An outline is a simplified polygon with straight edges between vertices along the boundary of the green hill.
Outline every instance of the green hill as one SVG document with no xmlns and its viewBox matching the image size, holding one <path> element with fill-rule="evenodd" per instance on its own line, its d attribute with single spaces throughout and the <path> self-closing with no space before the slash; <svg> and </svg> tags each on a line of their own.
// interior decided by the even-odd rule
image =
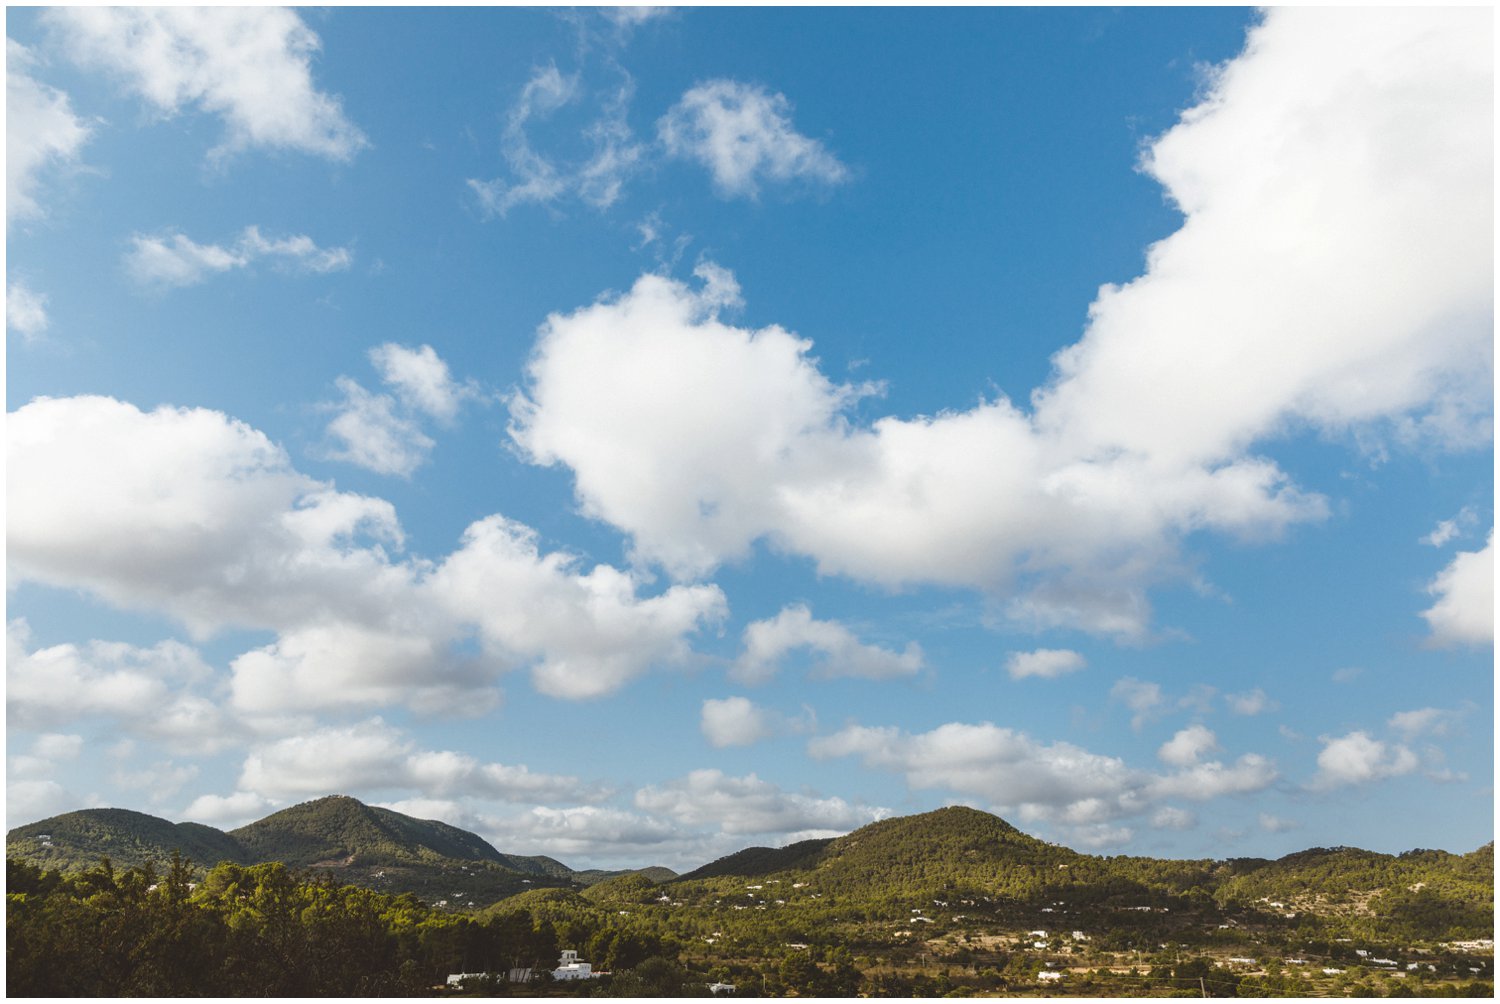
<svg viewBox="0 0 1500 1004">
<path fill-rule="evenodd" d="M 390 810 L 367 805 L 351 797 L 334 795 L 290 807 L 229 833 L 257 861 L 281 861 L 292 867 L 343 867 L 351 865 L 389 865 L 447 859 L 490 862 L 505 867 L 503 855 L 477 835 L 438 821 L 416 819 Z"/>
<path fill-rule="evenodd" d="M 153 860 L 159 867 L 177 852 L 197 864 L 210 865 L 226 860 L 238 863 L 249 863 L 244 849 L 233 837 L 210 826 L 194 823 L 176 823 L 133 810 L 105 808 L 75 811 L 16 828 L 7 835 L 7 856 L 28 860 L 44 868 L 67 872 L 90 868 L 105 856 L 121 867 L 139 866 Z"/>
<path fill-rule="evenodd" d="M 121 867 L 166 862 L 176 851 L 202 871 L 224 860 L 245 865 L 278 861 L 290 867 L 323 870 L 342 881 L 390 893 L 411 892 L 428 901 L 458 908 L 481 906 L 535 887 L 578 885 L 569 868 L 550 858 L 504 855 L 477 835 L 439 821 L 421 820 L 343 796 L 330 796 L 285 809 L 228 833 L 198 823 L 173 823 L 147 814 L 120 809 L 91 809 L 65 814 L 12 830 L 7 837 L 7 856 L 65 872 L 82 871 L 106 857 Z"/>
</svg>

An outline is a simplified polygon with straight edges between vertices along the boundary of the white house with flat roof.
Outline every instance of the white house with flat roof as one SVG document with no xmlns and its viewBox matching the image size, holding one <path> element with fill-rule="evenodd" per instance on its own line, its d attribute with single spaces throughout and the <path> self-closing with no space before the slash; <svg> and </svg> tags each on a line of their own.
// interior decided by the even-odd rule
<svg viewBox="0 0 1500 1004">
<path fill-rule="evenodd" d="M 552 972 L 553 980 L 564 981 L 595 979 L 600 975 L 592 971 L 591 963 L 579 960 L 577 950 L 563 950 L 557 967 Z"/>
</svg>

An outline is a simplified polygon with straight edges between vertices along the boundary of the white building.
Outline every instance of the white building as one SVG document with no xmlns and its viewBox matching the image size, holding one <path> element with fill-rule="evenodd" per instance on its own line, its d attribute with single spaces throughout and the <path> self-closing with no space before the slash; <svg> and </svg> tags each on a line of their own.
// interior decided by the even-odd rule
<svg viewBox="0 0 1500 1004">
<path fill-rule="evenodd" d="M 563 950 L 561 956 L 558 967 L 552 971 L 553 979 L 559 981 L 582 980 L 598 978 L 599 974 L 593 973 L 591 963 L 578 960 L 578 954 L 576 950 Z"/>
</svg>

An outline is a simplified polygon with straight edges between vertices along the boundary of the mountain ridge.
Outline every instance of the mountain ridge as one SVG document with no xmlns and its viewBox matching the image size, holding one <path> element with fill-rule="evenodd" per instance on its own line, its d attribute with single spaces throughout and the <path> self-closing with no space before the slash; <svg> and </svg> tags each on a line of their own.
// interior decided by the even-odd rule
<svg viewBox="0 0 1500 1004">
<path fill-rule="evenodd" d="M 1218 899 L 1246 900 L 1281 895 L 1289 887 L 1304 888 L 1309 896 L 1339 897 L 1352 888 L 1397 888 L 1405 875 L 1436 868 L 1468 881 L 1493 883 L 1493 841 L 1467 854 L 1418 849 L 1396 856 L 1349 847 L 1311 848 L 1275 859 L 1245 858 L 1188 860 L 1093 856 L 1040 840 L 992 814 L 960 806 L 880 820 L 839 837 L 801 841 L 781 848 L 748 847 L 678 876 L 667 869 L 575 870 L 551 857 L 505 854 L 476 834 L 437 820 L 422 820 L 338 794 L 304 802 L 227 832 L 198 823 L 178 823 L 126 809 L 86 809 L 53 817 L 9 831 L 6 853 L 48 868 L 82 870 L 106 855 L 120 866 L 169 861 L 174 851 L 205 868 L 224 860 L 247 865 L 278 860 L 290 867 L 326 871 L 341 881 L 389 892 L 412 892 L 433 903 L 456 908 L 480 908 L 533 889 L 579 890 L 622 876 L 641 876 L 648 885 L 668 882 L 683 890 L 721 886 L 736 880 L 782 877 L 837 894 L 859 890 L 883 895 L 992 893 L 1027 900 L 1095 884 L 1103 898 L 1116 903 L 1157 890 L 1199 889 Z"/>
</svg>

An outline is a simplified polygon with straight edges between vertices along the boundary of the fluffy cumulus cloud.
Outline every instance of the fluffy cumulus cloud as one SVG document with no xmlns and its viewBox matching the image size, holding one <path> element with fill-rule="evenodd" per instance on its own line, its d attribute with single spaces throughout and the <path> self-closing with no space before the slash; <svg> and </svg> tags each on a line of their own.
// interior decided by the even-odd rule
<svg viewBox="0 0 1500 1004">
<path fill-rule="evenodd" d="M 328 444 L 323 457 L 347 462 L 381 474 L 408 477 L 427 459 L 436 442 L 422 430 L 424 417 L 451 426 L 463 402 L 479 396 L 479 388 L 471 381 L 460 383 L 453 378 L 447 364 L 429 344 L 415 348 L 387 342 L 370 350 L 369 360 L 392 393 L 372 393 L 347 375 L 335 380 L 344 400 L 323 406 L 336 413 L 326 429 Z"/>
<path fill-rule="evenodd" d="M 1383 11 L 1356 19 L 1340 10 L 1275 9 L 1252 31 L 1244 54 L 1215 73 L 1203 101 L 1147 150 L 1145 165 L 1185 214 L 1182 228 L 1150 249 L 1145 275 L 1099 292 L 1082 339 L 1054 357 L 1054 374 L 1025 407 L 1002 399 L 932 416 L 856 421 L 849 405 L 878 388 L 835 383 L 819 371 L 810 342 L 776 326 L 747 330 L 720 319 L 739 293 L 722 269 L 701 269 L 701 288 L 648 274 L 625 293 L 549 319 L 540 329 L 512 434 L 537 463 L 568 466 L 584 509 L 630 534 L 637 558 L 692 577 L 745 554 L 756 539 L 814 560 L 821 572 L 889 586 L 926 583 L 972 587 L 1012 598 L 1011 615 L 1040 627 L 1069 626 L 1137 638 L 1149 628 L 1148 588 L 1193 574 L 1179 547 L 1185 535 L 1207 531 L 1260 539 L 1327 514 L 1326 500 L 1299 489 L 1263 449 L 1296 429 L 1378 441 L 1469 447 L 1488 437 L 1492 351 L 1492 73 L 1480 11 Z M 755 178 L 724 144 L 725 184 L 748 187 Z M 708 93 L 692 108 L 739 108 Z M 667 121 L 697 122 L 687 107 Z"/>
<path fill-rule="evenodd" d="M 274 807 L 274 803 L 252 792 L 236 792 L 226 796 L 207 794 L 196 797 L 183 811 L 182 816 L 186 820 L 198 822 L 226 829 L 234 828 L 251 822 L 263 816 Z"/>
<path fill-rule="evenodd" d="M 774 676 L 781 662 L 794 651 L 807 650 L 815 653 L 818 661 L 814 673 L 823 678 L 850 677 L 875 680 L 915 675 L 924 667 L 924 658 L 919 645 L 911 642 L 900 652 L 863 643 L 842 623 L 814 619 L 806 605 L 797 604 L 783 609 L 775 618 L 752 622 L 746 627 L 743 637 L 744 651 L 731 670 L 731 676 L 744 683 L 762 683 Z"/>
<path fill-rule="evenodd" d="M 80 66 L 105 71 L 167 118 L 191 107 L 223 118 L 226 136 L 211 154 L 220 158 L 251 147 L 295 150 L 339 161 L 349 160 L 367 142 L 359 129 L 346 119 L 338 98 L 319 91 L 312 80 L 312 62 L 321 41 L 294 11 L 281 8 L 140 8 L 73 7 L 52 9 L 46 16 L 62 49 Z"/>
<path fill-rule="evenodd" d="M 1459 552 L 1428 586 L 1428 592 L 1437 597 L 1436 603 L 1421 614 L 1429 624 L 1433 643 L 1442 646 L 1475 645 L 1492 645 L 1494 638 L 1494 566 L 1493 533 L 1492 529 L 1484 549 L 1473 552 Z"/>
<path fill-rule="evenodd" d="M 455 381 L 446 362 L 439 357 L 433 347 L 425 344 L 415 348 L 392 343 L 385 343 L 370 350 L 369 357 L 385 384 L 391 387 L 407 407 L 441 421 L 450 421 L 455 417 L 462 402 L 477 395 L 477 388 L 471 383 L 460 383 Z"/>
<path fill-rule="evenodd" d="M 49 321 L 46 309 L 47 296 L 32 289 L 25 281 L 16 280 L 8 282 L 6 289 L 6 329 L 20 334 L 25 341 L 29 342 L 41 337 L 48 327 Z"/>
<path fill-rule="evenodd" d="M 424 462 L 435 444 L 413 416 L 400 410 L 397 401 L 389 395 L 371 393 L 353 379 L 342 376 L 335 382 L 344 399 L 331 406 L 337 411 L 326 430 L 331 445 L 324 454 L 326 458 L 348 462 L 380 474 L 408 477 Z"/>
<path fill-rule="evenodd" d="M 692 87 L 658 123 L 659 140 L 670 155 L 694 160 L 710 171 L 716 189 L 723 197 L 755 197 L 764 182 L 784 183 L 799 181 L 833 186 L 849 178 L 849 170 L 818 141 L 797 132 L 791 120 L 791 104 L 783 94 L 767 92 L 766 88 L 719 78 Z"/>
<path fill-rule="evenodd" d="M 585 568 L 574 555 L 541 552 L 533 531 L 498 515 L 476 522 L 441 562 L 404 555 L 404 535 L 393 506 L 381 499 L 339 491 L 295 471 L 284 451 L 259 432 L 216 411 L 163 407 L 149 413 L 110 398 L 37 399 L 8 416 L 9 475 L 7 542 L 11 580 L 83 590 L 119 607 L 165 613 L 202 637 L 233 627 L 273 631 L 275 641 L 232 661 L 232 697 L 240 711 L 257 714 L 409 702 L 419 710 L 448 711 L 493 706 L 493 678 L 506 669 L 531 664 L 538 687 L 560 697 L 589 697 L 607 693 L 655 666 L 689 662 L 691 633 L 725 614 L 724 594 L 714 586 L 684 585 L 642 597 L 638 579 L 608 565 Z M 460 656 L 477 633 L 482 652 Z"/>
<path fill-rule="evenodd" d="M 518 814 L 483 814 L 475 817 L 473 829 L 494 844 L 517 853 L 543 854 L 567 861 L 588 860 L 602 867 L 639 867 L 642 860 L 659 861 L 691 869 L 706 860 L 700 850 L 702 839 L 684 834 L 681 828 L 668 821 L 639 813 L 603 806 L 588 805 L 565 807 L 536 806 Z"/>
<path fill-rule="evenodd" d="M 1067 742 L 1042 743 L 1018 731 L 989 724 L 948 723 L 925 733 L 909 733 L 893 727 L 852 726 L 809 742 L 809 752 L 816 758 L 858 756 L 866 767 L 900 773 L 912 789 L 940 789 L 984 799 L 1003 813 L 1015 813 L 1022 821 L 1043 821 L 1071 828 L 1088 828 L 1162 808 L 1166 800 L 1206 801 L 1225 796 L 1250 794 L 1270 786 L 1278 776 L 1273 763 L 1258 754 L 1246 754 L 1233 763 L 1196 760 L 1168 773 L 1158 773 L 1131 767 L 1117 757 L 1096 754 Z M 1077 830 L 1074 836 L 1086 836 L 1086 830 Z"/>
<path fill-rule="evenodd" d="M 353 725 L 324 727 L 307 734 L 285 738 L 253 750 L 244 761 L 237 789 L 274 802 L 320 795 L 333 791 L 402 791 L 428 798 L 460 796 L 500 802 L 595 801 L 607 793 L 574 777 L 533 773 L 524 766 L 480 762 L 470 755 L 449 751 L 423 750 L 397 730 L 378 718 Z"/>
<path fill-rule="evenodd" d="M 597 565 L 584 573 L 574 557 L 558 552 L 542 555 L 534 531 L 498 515 L 474 523 L 465 533 L 461 547 L 446 558 L 430 579 L 432 588 L 457 615 L 476 625 L 482 642 L 495 651 L 534 660 L 533 681 L 539 690 L 557 697 L 588 698 L 610 693 L 656 664 L 684 664 L 692 653 L 685 638 L 702 623 L 718 621 L 728 612 L 724 593 L 716 586 L 674 586 L 658 596 L 640 598 L 635 578 L 611 566 Z M 514 603 L 495 602 L 499 596 L 513 597 Z"/>
<path fill-rule="evenodd" d="M 891 814 L 888 809 L 852 804 L 842 799 L 787 792 L 753 774 L 737 778 L 713 769 L 692 771 L 683 778 L 639 789 L 634 798 L 639 809 L 662 815 L 689 826 L 716 825 L 722 832 L 736 834 L 794 834 L 797 840 L 843 833 Z"/>
<path fill-rule="evenodd" d="M 249 226 L 231 244 L 199 244 L 178 231 L 157 235 L 135 235 L 124 260 L 126 269 L 133 279 L 146 286 L 159 289 L 194 285 L 213 275 L 246 268 L 264 258 L 285 271 L 304 274 L 322 274 L 347 269 L 352 261 L 352 252 L 345 247 L 320 248 L 305 234 L 276 239 L 264 238 L 257 226 Z"/>
<path fill-rule="evenodd" d="M 1195 724 L 1179 731 L 1158 750 L 1158 758 L 1166 764 L 1181 767 L 1187 767 L 1197 763 L 1207 754 L 1220 750 L 1217 739 L 1213 732 L 1201 724 Z"/>
<path fill-rule="evenodd" d="M 31 75 L 39 61 L 31 50 L 7 38 L 6 166 L 7 176 L 6 214 L 7 228 L 12 221 L 43 216 L 45 211 L 38 198 L 43 174 L 76 164 L 82 147 L 89 137 L 90 127 L 74 115 L 68 95 L 37 80 Z"/>
<path fill-rule="evenodd" d="M 1364 784 L 1412 773 L 1420 766 L 1419 757 L 1404 745 L 1377 740 L 1364 731 L 1356 730 L 1340 737 L 1320 736 L 1323 747 L 1317 758 L 1317 772 L 1307 786 L 1316 790 L 1325 790 L 1339 787 Z"/>
<path fill-rule="evenodd" d="M 703 702 L 700 718 L 700 730 L 713 746 L 720 748 L 753 744 L 767 738 L 808 731 L 813 724 L 810 710 L 800 719 L 755 704 L 743 696 L 734 696 L 723 699 L 708 699 Z"/>
<path fill-rule="evenodd" d="M 236 740 L 240 731 L 213 701 L 195 691 L 211 677 L 211 670 L 192 647 L 171 640 L 146 648 L 118 642 L 92 641 L 82 645 L 68 643 L 33 649 L 30 628 L 23 619 L 7 624 L 6 693 L 7 719 L 13 727 L 30 729 L 90 719 L 107 719 L 129 734 L 160 740 L 173 749 L 200 753 L 215 751 Z"/>
<path fill-rule="evenodd" d="M 1010 654 L 1006 661 L 1006 669 L 1012 679 L 1023 679 L 1029 677 L 1052 679 L 1078 671 L 1087 665 L 1086 659 L 1079 653 L 1064 649 L 1040 649 L 1028 652 L 1015 652 Z"/>
</svg>

